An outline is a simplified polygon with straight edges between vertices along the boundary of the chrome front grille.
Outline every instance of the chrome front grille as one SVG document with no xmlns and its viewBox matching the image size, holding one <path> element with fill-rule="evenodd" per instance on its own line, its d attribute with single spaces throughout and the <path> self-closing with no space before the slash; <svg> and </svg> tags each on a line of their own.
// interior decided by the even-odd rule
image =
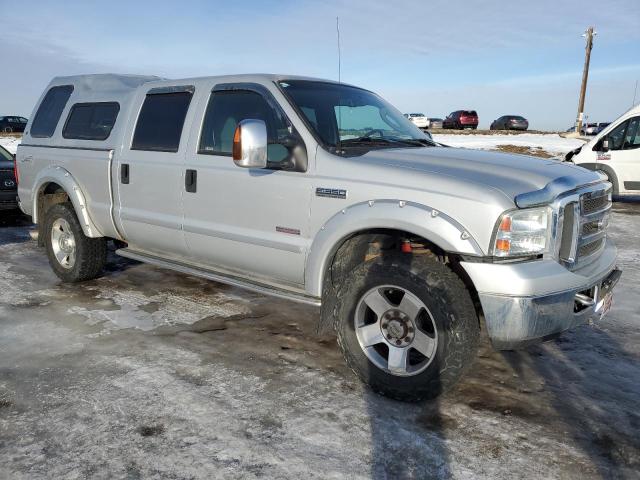
<svg viewBox="0 0 640 480">
<path fill-rule="evenodd" d="M 560 215 L 563 219 L 558 256 L 561 262 L 571 269 L 577 268 L 595 260 L 606 244 L 606 235 L 611 207 L 610 190 L 601 186 L 600 188 L 592 188 L 583 193 L 578 193 L 574 198 L 570 198 L 565 201 Z"/>
<path fill-rule="evenodd" d="M 587 257 L 595 253 L 603 246 L 605 239 L 601 238 L 597 240 L 586 244 L 579 247 L 577 257 L 578 259 L 582 258 Z"/>
<path fill-rule="evenodd" d="M 593 197 L 593 194 L 581 194 L 582 214 L 588 214 L 600 211 L 601 210 L 608 206 L 609 202 L 608 197 L 604 191 L 598 192 L 593 192 L 599 195 Z"/>
</svg>

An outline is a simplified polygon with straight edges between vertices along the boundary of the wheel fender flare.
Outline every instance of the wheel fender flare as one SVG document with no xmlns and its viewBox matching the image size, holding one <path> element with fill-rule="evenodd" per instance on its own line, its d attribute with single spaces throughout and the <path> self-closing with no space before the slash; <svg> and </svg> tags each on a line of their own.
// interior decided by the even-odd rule
<svg viewBox="0 0 640 480">
<path fill-rule="evenodd" d="M 484 255 L 478 243 L 464 227 L 448 215 L 434 208 L 417 203 L 386 199 L 355 204 L 338 212 L 321 227 L 314 239 L 307 257 L 305 273 L 306 293 L 321 298 L 324 275 L 333 255 L 337 249 L 346 239 L 359 232 L 379 228 L 401 230 L 426 239 L 446 251 L 480 256 Z"/>
<path fill-rule="evenodd" d="M 589 163 L 579 163 L 575 165 L 588 169 L 592 171 L 596 171 L 600 170 L 607 173 L 609 179 L 613 186 L 613 194 L 616 195 L 619 193 L 619 182 L 616 174 L 613 168 L 609 165 L 602 163 L 587 162 Z"/>
<path fill-rule="evenodd" d="M 40 223 L 40 217 L 45 213 L 39 211 L 39 205 L 38 198 L 44 186 L 50 183 L 56 183 L 62 187 L 69 197 L 73 206 L 84 233 L 87 237 L 94 238 L 98 238 L 104 236 L 91 218 L 88 211 L 86 199 L 84 194 L 78 183 L 69 171 L 59 166 L 51 166 L 42 170 L 37 176 L 34 182 L 35 187 L 32 194 L 33 216 L 33 223 Z"/>
</svg>

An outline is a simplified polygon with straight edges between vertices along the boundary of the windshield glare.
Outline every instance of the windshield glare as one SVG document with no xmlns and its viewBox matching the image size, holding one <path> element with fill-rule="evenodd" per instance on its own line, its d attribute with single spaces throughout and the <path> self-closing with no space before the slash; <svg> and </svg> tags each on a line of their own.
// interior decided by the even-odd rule
<svg viewBox="0 0 640 480">
<path fill-rule="evenodd" d="M 365 142 L 369 148 L 383 148 L 391 146 L 399 147 L 397 143 L 406 142 L 404 147 L 411 145 L 411 141 L 430 141 L 425 134 L 396 109 L 374 93 L 358 88 L 345 85 L 305 80 L 288 80 L 279 83 L 284 92 L 306 118 L 308 123 L 325 145 L 331 149 L 342 149 L 357 145 L 360 149 Z"/>
</svg>

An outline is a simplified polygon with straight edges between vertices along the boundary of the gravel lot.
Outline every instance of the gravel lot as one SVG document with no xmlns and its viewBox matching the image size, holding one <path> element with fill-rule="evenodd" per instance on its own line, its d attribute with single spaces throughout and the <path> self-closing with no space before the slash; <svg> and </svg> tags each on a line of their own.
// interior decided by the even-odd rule
<svg viewBox="0 0 640 480">
<path fill-rule="evenodd" d="M 611 232 L 618 245 L 623 274 L 612 313 L 597 325 L 578 328 L 555 341 L 520 352 L 496 353 L 484 342 L 474 368 L 454 390 L 432 404 L 408 405 L 381 398 L 365 389 L 345 367 L 334 338 L 314 336 L 315 309 L 252 294 L 112 256 L 109 270 L 99 279 L 76 286 L 62 285 L 49 269 L 44 252 L 30 239 L 28 222 L 21 217 L 0 221 L 0 479 L 66 478 L 506 478 L 638 478 L 640 463 L 640 314 L 638 310 L 640 249 L 635 232 L 640 232 L 640 203 L 623 203 L 616 205 Z"/>
</svg>

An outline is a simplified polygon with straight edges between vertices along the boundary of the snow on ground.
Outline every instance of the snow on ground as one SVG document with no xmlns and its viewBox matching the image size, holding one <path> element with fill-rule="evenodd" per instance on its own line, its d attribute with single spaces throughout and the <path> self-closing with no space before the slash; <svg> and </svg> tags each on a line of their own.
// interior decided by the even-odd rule
<svg viewBox="0 0 640 480">
<path fill-rule="evenodd" d="M 553 155 L 562 155 L 584 144 L 584 140 L 560 137 L 558 134 L 539 134 L 526 133 L 522 134 L 512 135 L 497 134 L 491 135 L 469 134 L 434 134 L 433 137 L 435 141 L 454 147 L 459 147 L 475 149 L 495 150 L 499 145 L 511 145 L 536 148 L 540 148 Z"/>
<path fill-rule="evenodd" d="M 48 267 L 45 253 L 30 240 L 28 219 L 0 219 L 0 478 L 251 478 L 363 479 L 408 478 L 460 479 L 565 478 L 569 479 L 636 478 L 640 467 L 640 313 L 637 300 L 640 281 L 640 250 L 634 233 L 640 232 L 640 203 L 619 203 L 614 208 L 610 233 L 619 250 L 618 263 L 624 271 L 610 315 L 594 325 L 579 327 L 553 341 L 518 352 L 495 352 L 484 337 L 476 363 L 455 388 L 433 402 L 413 405 L 395 402 L 372 393 L 349 372 L 333 337 L 314 335 L 318 312 L 313 308 L 261 296 L 110 255 L 107 272 L 99 279 L 74 285 L 61 284 Z M 501 144 L 531 146 L 562 153 L 580 144 L 554 135 L 525 134 L 521 135 L 442 135 L 436 140 L 458 146 L 492 149 Z M 0 136 L 0 143 L 14 151 L 19 140 Z"/>
<path fill-rule="evenodd" d="M 0 136 L 0 146 L 4 147 L 11 153 L 15 154 L 18 145 L 21 141 L 21 137 L 9 136 Z"/>
</svg>

